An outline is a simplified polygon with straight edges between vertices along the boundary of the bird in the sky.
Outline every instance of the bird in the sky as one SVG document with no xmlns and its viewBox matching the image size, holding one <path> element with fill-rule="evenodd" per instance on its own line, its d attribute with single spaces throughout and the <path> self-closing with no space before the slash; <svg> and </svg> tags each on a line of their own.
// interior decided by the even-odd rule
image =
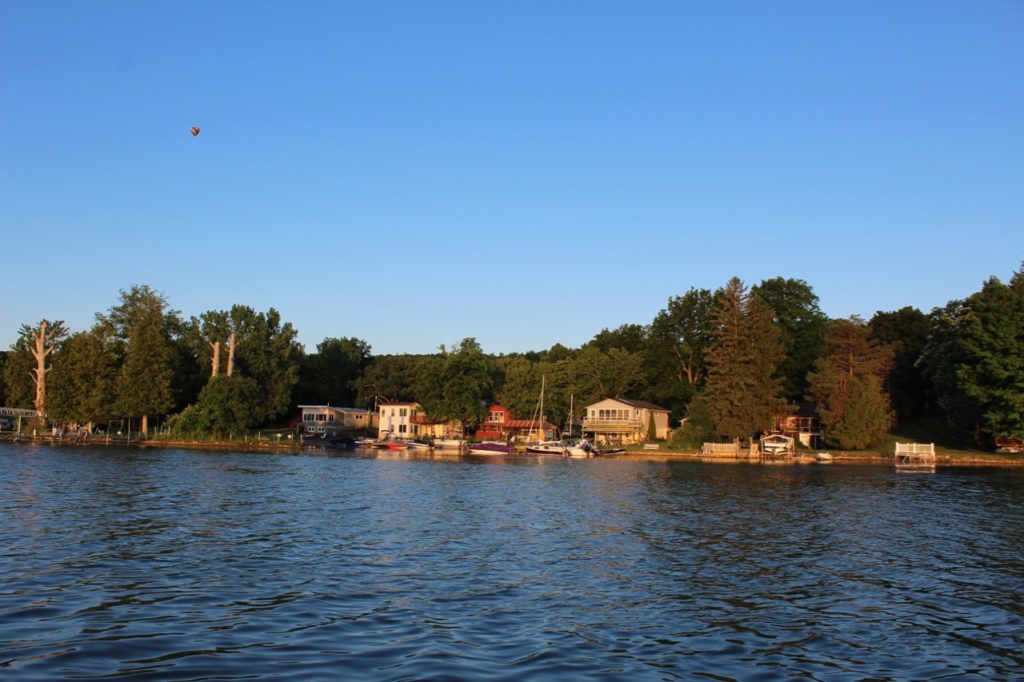
<svg viewBox="0 0 1024 682">
<path fill-rule="evenodd" d="M 192 127 L 191 130 L 191 134 L 194 136 L 198 136 L 200 129 L 199 127 Z"/>
</svg>

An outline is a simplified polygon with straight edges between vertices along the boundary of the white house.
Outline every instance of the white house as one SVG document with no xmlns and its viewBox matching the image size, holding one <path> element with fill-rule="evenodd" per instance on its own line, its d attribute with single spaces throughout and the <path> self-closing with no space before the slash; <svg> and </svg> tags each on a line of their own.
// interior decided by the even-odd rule
<svg viewBox="0 0 1024 682">
<path fill-rule="evenodd" d="M 666 439 L 669 435 L 669 410 L 645 401 L 610 398 L 587 406 L 582 424 L 583 434 L 598 444 L 624 445 L 648 441 L 649 422 L 653 416 L 657 439 Z"/>
<path fill-rule="evenodd" d="M 413 402 L 409 403 L 401 403 L 383 404 L 379 406 L 378 420 L 378 439 L 413 439 L 419 436 L 419 426 L 414 419 L 422 413 L 422 406 L 418 403 Z"/>
</svg>

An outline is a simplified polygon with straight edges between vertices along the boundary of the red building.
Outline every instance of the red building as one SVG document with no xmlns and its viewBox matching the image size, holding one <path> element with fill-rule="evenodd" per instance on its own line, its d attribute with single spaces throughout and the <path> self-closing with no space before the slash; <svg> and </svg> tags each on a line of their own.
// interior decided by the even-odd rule
<svg viewBox="0 0 1024 682">
<path fill-rule="evenodd" d="M 488 414 L 484 421 L 478 425 L 476 433 L 477 438 L 483 440 L 505 440 L 508 434 L 506 423 L 512 420 L 512 412 L 507 408 L 500 405 L 493 405 L 488 410 Z"/>
</svg>

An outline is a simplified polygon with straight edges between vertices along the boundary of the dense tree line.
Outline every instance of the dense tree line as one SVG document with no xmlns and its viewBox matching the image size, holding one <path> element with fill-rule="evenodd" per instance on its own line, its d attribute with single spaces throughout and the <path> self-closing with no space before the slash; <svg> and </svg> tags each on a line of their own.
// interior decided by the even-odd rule
<svg viewBox="0 0 1024 682">
<path fill-rule="evenodd" d="M 310 353 L 297 342 L 297 331 L 272 308 L 264 313 L 241 305 L 185 319 L 170 307 L 164 295 L 142 285 L 120 292 L 119 300 L 87 330 L 69 333 L 59 321 L 23 326 L 17 341 L 0 358 L 0 405 L 30 408 L 39 405 L 39 377 L 45 377 L 45 412 L 54 421 L 103 423 L 130 417 L 140 424 L 159 416 L 177 433 L 221 436 L 260 426 L 286 423 L 300 404 L 352 405 L 373 408 L 380 403 L 417 400 L 436 419 L 460 419 L 470 427 L 483 417 L 487 405 L 498 401 L 524 416 L 532 414 L 544 376 L 546 385 L 545 412 L 549 421 L 563 422 L 573 400 L 577 406 L 608 397 L 630 397 L 663 405 L 684 425 L 677 434 L 683 442 L 744 437 L 772 428 L 775 418 L 803 402 L 816 405 L 826 442 L 845 448 L 868 448 L 901 421 L 925 418 L 940 419 L 975 444 L 988 445 L 995 436 L 1024 436 L 1024 274 L 1018 270 L 1006 284 L 993 277 L 977 292 L 926 314 L 911 307 L 875 314 L 871 320 L 827 318 L 812 287 L 802 280 L 774 278 L 749 287 L 735 277 L 716 291 L 694 288 L 671 298 L 649 323 L 602 330 L 579 348 L 562 347 L 498 356 L 487 354 L 472 337 L 427 355 L 373 355 L 369 344 L 357 338 L 326 338 Z"/>
</svg>

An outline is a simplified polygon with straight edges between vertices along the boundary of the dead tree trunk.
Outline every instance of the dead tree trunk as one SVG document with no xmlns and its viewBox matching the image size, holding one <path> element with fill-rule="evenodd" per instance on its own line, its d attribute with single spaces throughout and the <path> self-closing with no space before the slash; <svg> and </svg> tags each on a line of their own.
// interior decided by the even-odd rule
<svg viewBox="0 0 1024 682">
<path fill-rule="evenodd" d="M 54 341 L 61 336 L 66 333 L 62 324 L 57 323 L 50 327 L 49 323 L 45 320 L 40 323 L 38 332 L 34 336 L 34 347 L 30 350 L 36 362 L 36 367 L 33 371 L 33 378 L 36 390 L 35 401 L 35 409 L 40 415 L 45 414 L 46 390 L 46 374 L 51 370 L 46 365 L 46 358 L 56 347 Z"/>
<path fill-rule="evenodd" d="M 216 376 L 219 374 L 220 354 L 220 341 L 210 343 L 212 349 L 211 368 L 211 376 Z"/>
<path fill-rule="evenodd" d="M 235 349 L 235 333 L 231 332 L 229 336 L 228 345 L 227 375 L 230 377 L 233 373 Z"/>
</svg>

